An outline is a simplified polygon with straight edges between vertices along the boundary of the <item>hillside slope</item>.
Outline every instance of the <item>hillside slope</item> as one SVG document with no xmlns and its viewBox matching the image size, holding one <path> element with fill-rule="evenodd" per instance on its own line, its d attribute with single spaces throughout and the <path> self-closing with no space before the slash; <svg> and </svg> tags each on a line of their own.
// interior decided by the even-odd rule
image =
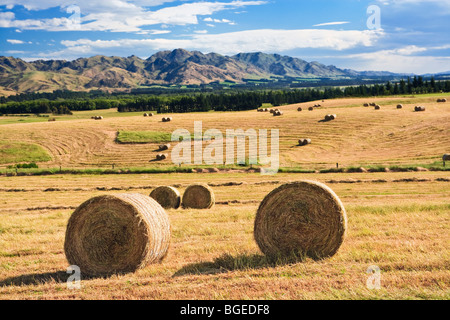
<svg viewBox="0 0 450 320">
<path fill-rule="evenodd" d="M 182 49 L 178 49 L 171 51 L 161 51 L 144 60 L 136 56 L 125 57 L 108 57 L 99 55 L 88 58 L 80 58 L 72 61 L 60 60 L 39 60 L 28 62 L 12 57 L 0 57 L 0 90 L 20 92 L 51 91 L 56 89 L 83 90 L 97 88 L 109 88 L 113 89 L 128 88 L 134 88 L 140 85 L 159 84 L 205 84 L 217 81 L 228 81 L 240 82 L 247 78 L 268 78 L 272 76 L 286 76 L 307 78 L 322 77 L 355 76 L 355 72 L 339 69 L 333 66 L 326 66 L 317 62 L 310 63 L 300 59 L 276 54 L 254 53 L 242 53 L 231 57 L 213 53 L 204 54 L 198 51 L 189 51 Z"/>
</svg>

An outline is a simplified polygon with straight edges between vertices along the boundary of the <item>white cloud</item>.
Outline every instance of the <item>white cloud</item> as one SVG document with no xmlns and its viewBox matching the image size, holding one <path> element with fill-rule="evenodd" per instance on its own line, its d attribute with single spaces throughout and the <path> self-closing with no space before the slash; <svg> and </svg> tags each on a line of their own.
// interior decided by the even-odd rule
<svg viewBox="0 0 450 320">
<path fill-rule="evenodd" d="M 391 50 L 382 50 L 374 52 L 333 57 L 336 59 L 347 61 L 349 67 L 359 70 L 387 71 L 401 73 L 414 73 L 419 74 L 443 72 L 449 70 L 450 62 L 450 56 L 438 56 L 424 55 L 422 54 L 428 51 L 446 49 L 450 48 L 450 45 L 429 48 L 419 47 L 413 45 Z M 421 53 L 421 55 L 416 55 L 417 53 Z"/>
<path fill-rule="evenodd" d="M 439 15 L 446 14 L 450 13 L 450 1 L 448 0 L 376 0 L 381 4 L 386 6 L 390 6 L 396 8 L 402 9 L 405 7 L 409 7 L 420 5 L 433 5 L 437 6 L 441 8 L 441 11 L 433 12 L 433 14 Z"/>
<path fill-rule="evenodd" d="M 209 32 L 206 30 L 197 30 L 195 31 L 194 32 L 194 33 L 199 34 L 205 34 Z"/>
<path fill-rule="evenodd" d="M 341 21 L 339 22 L 332 22 L 324 23 L 313 25 L 314 27 L 321 26 L 339 25 L 347 24 L 351 22 L 345 21 Z"/>
<path fill-rule="evenodd" d="M 25 42 L 21 40 L 13 39 L 7 39 L 6 41 L 11 44 L 24 44 Z"/>
<path fill-rule="evenodd" d="M 99 54 L 115 48 L 133 48 L 134 52 L 141 51 L 145 52 L 181 48 L 206 52 L 215 52 L 223 54 L 235 54 L 241 52 L 263 51 L 268 52 L 280 52 L 302 48 L 315 48 L 335 50 L 343 50 L 360 46 L 372 46 L 383 33 L 369 30 L 361 31 L 352 30 L 348 31 L 307 29 L 308 30 L 282 30 L 265 29 L 216 34 L 196 33 L 185 39 L 135 39 L 101 40 L 80 39 L 76 40 L 65 40 L 60 43 L 67 48 L 49 55 L 56 56 L 77 57 L 81 55 L 94 54 Z"/>
<path fill-rule="evenodd" d="M 198 24 L 198 16 L 211 15 L 217 12 L 225 10 L 265 4 L 265 1 L 255 1 L 237 0 L 229 2 L 196 2 L 166 7 L 153 11 L 149 10 L 148 7 L 162 4 L 173 0 L 138 1 L 114 0 L 107 1 L 93 0 L 79 0 L 76 4 L 80 9 L 81 17 L 80 24 L 76 25 L 76 31 L 102 31 L 125 32 L 139 32 L 143 26 L 162 24 L 173 25 L 181 25 Z M 12 12 L 2 12 L 0 16 L 0 27 L 10 27 L 28 30 L 37 30 L 60 31 L 74 30 L 71 18 L 72 12 L 67 12 L 67 17 L 48 19 L 39 19 L 15 20 Z M 5 0 L 7 5 L 23 5 L 29 10 L 41 10 L 58 6 L 64 10 L 73 4 L 72 0 L 63 0 L 56 4 L 53 0 L 32 1 L 24 0 Z M 226 23 L 233 23 L 225 18 L 215 22 Z"/>
</svg>

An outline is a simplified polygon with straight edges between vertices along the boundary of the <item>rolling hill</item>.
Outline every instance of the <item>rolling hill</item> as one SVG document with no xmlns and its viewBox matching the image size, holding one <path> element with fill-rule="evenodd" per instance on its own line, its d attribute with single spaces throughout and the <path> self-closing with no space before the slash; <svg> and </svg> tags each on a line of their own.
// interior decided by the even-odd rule
<svg viewBox="0 0 450 320">
<path fill-rule="evenodd" d="M 116 89 L 135 88 L 141 85 L 162 84 L 206 84 L 217 81 L 227 81 L 241 82 L 245 79 L 269 78 L 275 76 L 283 76 L 308 78 L 327 77 L 354 77 L 358 75 L 356 71 L 340 69 L 334 66 L 328 66 L 315 62 L 308 62 L 301 59 L 276 54 L 254 53 L 241 53 L 234 56 L 225 56 L 215 53 L 204 54 L 198 51 L 189 51 L 182 49 L 158 52 L 146 59 L 142 59 L 136 56 L 124 57 L 108 57 L 99 55 L 88 58 L 80 58 L 72 61 L 60 60 L 39 60 L 28 62 L 12 57 L 0 57 L 0 91 L 26 92 L 45 91 L 52 91 L 56 89 L 83 90 L 98 88 Z"/>
</svg>

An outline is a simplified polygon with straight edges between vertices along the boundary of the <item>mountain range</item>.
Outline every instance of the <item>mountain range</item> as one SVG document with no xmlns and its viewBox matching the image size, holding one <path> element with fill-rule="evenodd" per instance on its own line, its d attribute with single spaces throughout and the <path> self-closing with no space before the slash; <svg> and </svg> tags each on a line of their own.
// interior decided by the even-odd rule
<svg viewBox="0 0 450 320">
<path fill-rule="evenodd" d="M 123 57 L 98 55 L 88 58 L 80 58 L 72 61 L 60 60 L 39 60 L 27 62 L 18 58 L 0 56 L 0 93 L 21 92 L 52 91 L 58 89 L 64 89 L 78 91 L 93 89 L 126 89 L 158 84 L 162 85 L 173 84 L 206 84 L 217 81 L 221 82 L 226 81 L 241 82 L 245 79 L 267 79 L 274 76 L 281 77 L 326 78 L 368 76 L 370 72 L 361 73 L 356 71 L 329 66 L 316 62 L 308 62 L 301 59 L 277 54 L 255 53 L 242 53 L 232 56 L 226 56 L 215 53 L 204 54 L 198 51 L 189 51 L 182 49 L 177 49 L 170 51 L 161 51 L 154 54 L 147 59 L 142 59 L 136 56 Z M 382 72 L 375 75 L 392 75 L 392 73 Z"/>
</svg>

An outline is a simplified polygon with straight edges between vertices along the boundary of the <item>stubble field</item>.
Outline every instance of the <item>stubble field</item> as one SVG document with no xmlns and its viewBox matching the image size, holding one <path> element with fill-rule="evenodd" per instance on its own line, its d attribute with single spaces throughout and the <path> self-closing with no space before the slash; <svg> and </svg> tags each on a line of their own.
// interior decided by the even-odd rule
<svg viewBox="0 0 450 320">
<path fill-rule="evenodd" d="M 217 173 L 88 175 L 0 176 L 0 299 L 335 299 L 450 299 L 450 224 L 450 176 L 448 171 L 280 174 L 271 176 L 235 171 Z M 202 120 L 204 128 L 216 128 L 224 131 L 228 128 L 280 128 L 281 166 L 299 166 L 316 169 L 332 167 L 337 161 L 344 166 L 406 164 L 419 165 L 438 161 L 450 144 L 449 131 L 450 107 L 433 103 L 436 98 L 422 97 L 416 98 L 401 97 L 376 99 L 383 109 L 379 111 L 362 107 L 363 99 L 325 101 L 325 110 L 296 112 L 298 105 L 281 107 L 285 112 L 284 117 L 273 117 L 266 113 L 247 112 L 216 115 L 216 113 L 175 115 L 173 123 L 161 124 L 159 117 L 148 119 L 132 114 L 123 117 L 111 116 L 102 121 L 83 119 L 67 121 L 10 124 L 0 125 L 0 141 L 19 141 L 41 145 L 53 158 L 43 166 L 92 167 L 98 165 L 137 166 L 170 165 L 170 160 L 161 164 L 149 164 L 149 156 L 157 144 L 130 145 L 114 143 L 117 130 L 134 130 L 171 131 L 178 128 L 193 130 L 193 120 Z M 96 195 L 129 192 L 149 194 L 154 187 L 161 185 L 174 185 L 182 192 L 192 182 L 204 182 L 212 186 L 216 196 L 217 206 L 207 210 L 167 210 L 172 226 L 171 247 L 165 260 L 133 273 L 102 278 L 82 278 L 82 289 L 67 289 L 67 263 L 63 248 L 65 230 L 69 216 L 78 205 Z M 253 223 L 259 202 L 271 191 L 282 183 L 304 179 L 318 180 L 330 186 L 342 200 L 348 215 L 348 233 L 343 245 L 334 257 L 321 261 L 269 261 L 259 250 L 253 238 Z M 381 269 L 381 289 L 369 289 L 366 284 L 368 267 L 376 265 Z M 306 147 L 295 147 L 296 138 L 305 135 L 312 138 L 315 143 Z M 427 105 L 427 113 L 413 113 L 411 109 L 415 102 Z M 337 120 L 327 123 L 318 123 L 326 113 L 338 113 Z M 398 102 L 406 103 L 409 98 L 411 103 L 399 111 L 394 108 Z"/>
</svg>

